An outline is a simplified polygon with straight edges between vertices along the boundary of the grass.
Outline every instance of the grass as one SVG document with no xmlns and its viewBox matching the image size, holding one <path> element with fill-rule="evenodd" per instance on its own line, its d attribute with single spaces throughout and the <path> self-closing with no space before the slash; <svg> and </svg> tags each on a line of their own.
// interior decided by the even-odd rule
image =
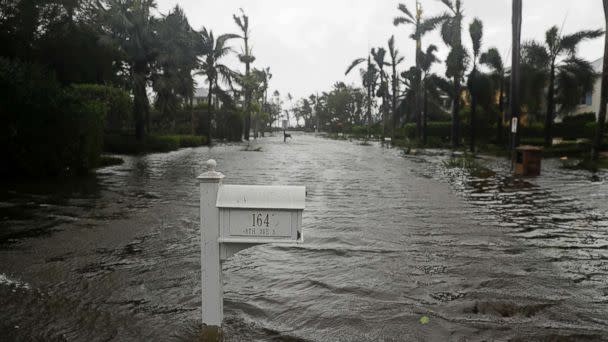
<svg viewBox="0 0 608 342">
<path fill-rule="evenodd" d="M 207 140 L 205 136 L 182 135 L 148 135 L 141 141 L 137 141 L 134 136 L 126 135 L 113 134 L 104 136 L 104 151 L 109 153 L 124 154 L 139 154 L 146 153 L 167 152 L 176 150 L 180 148 L 195 147 L 202 146 L 207 144 Z"/>
<path fill-rule="evenodd" d="M 476 177 L 489 177 L 495 175 L 493 171 L 479 163 L 474 157 L 470 155 L 465 153 L 462 157 L 453 157 L 448 160 L 443 162 L 445 168 L 459 168 L 463 169 L 467 171 L 472 175 Z"/>
</svg>

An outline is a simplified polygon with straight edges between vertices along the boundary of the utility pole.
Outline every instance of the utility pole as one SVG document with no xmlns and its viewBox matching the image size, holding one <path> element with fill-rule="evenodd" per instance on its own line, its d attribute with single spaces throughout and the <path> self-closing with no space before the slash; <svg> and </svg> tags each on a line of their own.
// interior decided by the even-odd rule
<svg viewBox="0 0 608 342">
<path fill-rule="evenodd" d="M 521 37 L 522 15 L 522 0 L 512 0 L 512 63 L 510 92 L 511 100 L 511 106 L 510 110 L 511 116 L 511 132 L 512 136 L 511 141 L 512 156 L 514 155 L 516 147 L 519 145 L 520 105 L 520 61 Z"/>
</svg>

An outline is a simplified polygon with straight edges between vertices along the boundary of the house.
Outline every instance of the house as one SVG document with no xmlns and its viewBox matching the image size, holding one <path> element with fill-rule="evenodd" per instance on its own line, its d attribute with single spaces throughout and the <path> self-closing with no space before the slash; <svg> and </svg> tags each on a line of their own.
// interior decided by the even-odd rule
<svg viewBox="0 0 608 342">
<path fill-rule="evenodd" d="M 207 88 L 195 88 L 193 102 L 193 106 L 197 106 L 203 103 L 207 103 L 208 99 L 209 89 Z"/>
<path fill-rule="evenodd" d="M 597 119 L 599 112 L 600 107 L 601 85 L 601 77 L 598 77 L 594 86 L 593 91 L 586 94 L 581 100 L 581 102 L 577 108 L 574 112 L 575 115 L 585 113 L 594 112 Z M 598 74 L 602 74 L 603 57 L 593 62 L 592 65 L 594 69 Z"/>
</svg>

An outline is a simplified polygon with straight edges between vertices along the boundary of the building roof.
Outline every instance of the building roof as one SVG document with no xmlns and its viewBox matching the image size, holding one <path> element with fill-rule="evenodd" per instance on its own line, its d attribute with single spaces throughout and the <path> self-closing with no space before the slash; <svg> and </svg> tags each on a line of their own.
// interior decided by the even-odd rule
<svg viewBox="0 0 608 342">
<path fill-rule="evenodd" d="M 205 98 L 208 96 L 209 92 L 208 88 L 195 88 L 194 95 L 195 98 Z"/>
</svg>

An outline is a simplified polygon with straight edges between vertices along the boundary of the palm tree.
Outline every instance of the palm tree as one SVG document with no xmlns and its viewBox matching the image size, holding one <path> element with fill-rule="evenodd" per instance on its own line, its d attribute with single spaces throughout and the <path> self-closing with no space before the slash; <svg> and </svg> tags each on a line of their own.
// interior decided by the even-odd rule
<svg viewBox="0 0 608 342">
<path fill-rule="evenodd" d="M 149 103 L 146 91 L 146 87 L 150 78 L 151 70 L 151 63 L 155 60 L 158 53 L 158 42 L 156 33 L 157 19 L 150 13 L 156 6 L 154 0 L 108 0 L 106 5 L 97 5 L 104 24 L 101 29 L 103 33 L 102 40 L 116 47 L 122 55 L 129 69 L 131 88 L 133 95 L 136 140 L 143 140 L 146 122 L 149 130 Z"/>
<path fill-rule="evenodd" d="M 242 38 L 244 42 L 244 48 L 242 52 L 239 56 L 240 61 L 245 64 L 246 69 L 245 72 L 245 77 L 249 79 L 251 64 L 255 61 L 255 57 L 250 53 L 252 52 L 249 46 L 249 17 L 240 8 L 241 16 L 233 15 L 233 19 L 242 32 Z M 249 140 L 249 136 L 251 127 L 251 112 L 252 90 L 247 84 L 244 90 L 245 94 L 245 111 L 246 113 L 244 129 L 244 136 L 245 140 Z"/>
<path fill-rule="evenodd" d="M 371 51 L 367 58 L 359 58 L 354 60 L 346 70 L 345 75 L 347 75 L 358 65 L 366 61 L 367 61 L 367 67 L 364 69 L 360 69 L 360 72 L 363 86 L 366 88 L 367 94 L 367 113 L 368 133 L 369 135 L 369 130 L 372 124 L 372 108 L 373 98 L 376 90 L 378 75 L 378 73 L 375 66 L 372 62 Z"/>
<path fill-rule="evenodd" d="M 392 108 L 392 137 L 394 140 L 396 131 L 398 118 L 397 107 L 397 100 L 399 88 L 399 81 L 397 73 L 397 66 L 404 61 L 404 57 L 400 56 L 398 51 L 395 47 L 395 40 L 393 34 L 388 42 L 389 54 L 391 58 L 390 66 L 392 67 L 392 77 L 391 81 L 392 85 L 392 98 L 391 102 Z"/>
<path fill-rule="evenodd" d="M 211 123 L 214 110 L 213 95 L 219 96 L 223 92 L 218 85 L 218 79 L 221 78 L 225 81 L 230 83 L 232 79 L 236 76 L 235 72 L 225 65 L 221 63 L 221 59 L 234 50 L 226 44 L 229 39 L 238 38 L 239 36 L 235 34 L 225 34 L 221 35 L 216 39 L 212 31 L 207 31 L 207 28 L 202 28 L 201 35 L 204 54 L 202 62 L 200 66 L 201 71 L 197 74 L 202 74 L 206 76 L 209 86 L 207 105 L 208 105 L 208 114 L 206 118 L 205 126 L 207 130 L 209 144 L 211 143 L 212 131 Z"/>
<path fill-rule="evenodd" d="M 384 66 L 389 64 L 385 61 L 386 51 L 384 48 L 381 47 L 376 49 L 372 47 L 371 54 L 373 59 L 379 71 L 380 81 L 380 86 L 378 91 L 377 96 L 382 98 L 382 103 L 381 108 L 383 127 L 383 135 L 387 134 L 386 133 L 387 119 L 387 100 L 388 86 L 386 80 L 387 76 L 384 70 Z"/>
<path fill-rule="evenodd" d="M 606 118 L 606 111 L 608 103 L 608 35 L 605 35 L 604 54 L 603 62 L 601 91 L 600 102 L 600 109 L 598 115 L 598 122 L 592 155 L 592 160 L 598 160 L 605 128 Z M 608 31 L 608 0 L 603 0 L 603 4 L 605 17 L 605 26 Z"/>
<path fill-rule="evenodd" d="M 174 114 L 180 103 L 188 103 L 192 106 L 194 87 L 194 81 L 192 72 L 198 65 L 198 56 L 202 54 L 202 44 L 198 33 L 191 28 L 183 11 L 178 5 L 171 12 L 160 20 L 158 30 L 157 29 L 160 45 L 160 49 L 156 64 L 157 73 L 153 78 L 153 88 L 157 93 L 156 104 L 164 118 L 169 119 L 170 114 Z"/>
<path fill-rule="evenodd" d="M 547 101 L 547 109 L 545 117 L 545 146 L 550 147 L 552 143 L 552 125 L 554 120 L 556 108 L 556 97 L 558 98 L 562 111 L 567 112 L 576 106 L 584 94 L 592 89 L 595 78 L 595 74 L 591 65 L 588 61 L 578 58 L 576 54 L 578 44 L 586 40 L 596 38 L 603 34 L 603 30 L 586 30 L 567 35 L 561 35 L 557 26 L 553 26 L 547 31 L 544 44 L 533 42 L 529 42 L 523 47 L 528 55 L 533 55 L 536 59 L 544 61 L 549 69 L 544 71 L 548 74 L 549 79 Z"/>
<path fill-rule="evenodd" d="M 441 32 L 441 36 L 444 42 L 450 49 L 446 62 L 446 76 L 453 79 L 454 92 L 452 114 L 452 146 L 456 147 L 460 145 L 460 121 L 461 83 L 468 64 L 468 58 L 466 50 L 462 45 L 462 41 L 461 37 L 462 31 L 462 23 L 464 15 L 461 0 L 439 0 L 450 10 L 444 15 L 446 19 L 442 21 Z"/>
<path fill-rule="evenodd" d="M 414 31 L 409 37 L 416 41 L 416 62 L 415 70 L 417 70 L 417 75 L 414 75 L 417 82 L 415 97 L 415 112 L 417 128 L 417 134 L 420 138 L 422 128 L 421 113 L 422 112 L 421 103 L 422 92 L 421 87 L 422 84 L 420 80 L 422 71 L 421 70 L 422 39 L 424 35 L 434 30 L 439 24 L 448 18 L 445 16 L 422 18 L 423 11 L 419 1 L 417 0 L 416 3 L 416 13 L 414 16 L 405 4 L 399 4 L 398 10 L 403 13 L 403 16 L 395 17 L 393 21 L 394 25 L 397 26 L 403 24 L 413 25 Z"/>
<path fill-rule="evenodd" d="M 476 116 L 477 98 L 474 87 L 478 77 L 477 64 L 481 48 L 483 33 L 483 23 L 477 18 L 475 18 L 469 27 L 469 31 L 473 47 L 473 68 L 469 77 L 469 89 L 471 96 L 470 139 L 470 151 L 474 153 L 475 152 L 476 126 Z"/>
<path fill-rule="evenodd" d="M 441 87 L 439 83 L 445 84 L 445 80 L 433 73 L 431 73 L 431 69 L 434 63 L 439 62 L 435 54 L 438 48 L 434 45 L 430 45 L 426 50 L 426 52 L 421 54 L 420 61 L 420 65 L 423 75 L 421 80 L 423 87 L 423 100 L 422 131 L 422 143 L 426 146 L 428 138 L 428 114 L 429 96 L 432 95 L 439 97 L 437 89 Z"/>
<path fill-rule="evenodd" d="M 503 61 L 500 54 L 496 48 L 492 48 L 480 55 L 479 63 L 486 65 L 491 70 L 495 83 L 497 83 L 499 88 L 498 101 L 498 111 L 496 121 L 497 121 L 496 134 L 497 143 L 500 143 L 503 135 L 502 129 L 502 125 L 504 118 L 504 104 L 505 70 Z"/>
</svg>

